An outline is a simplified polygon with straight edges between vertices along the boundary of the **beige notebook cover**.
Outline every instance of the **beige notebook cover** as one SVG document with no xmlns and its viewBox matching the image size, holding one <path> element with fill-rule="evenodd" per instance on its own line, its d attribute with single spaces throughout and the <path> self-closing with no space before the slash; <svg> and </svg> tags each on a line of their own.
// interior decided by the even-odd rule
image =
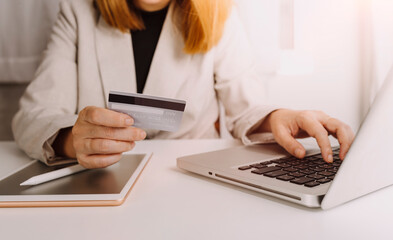
<svg viewBox="0 0 393 240">
<path fill-rule="evenodd" d="M 39 161 L 35 161 L 15 173 L 0 181 L 0 207 L 44 207 L 67 206 L 114 206 L 122 204 L 135 184 L 137 180 L 150 158 L 152 154 L 140 154 L 124 155 L 118 163 L 103 169 L 94 169 L 81 172 L 45 183 L 33 186 L 20 186 L 20 183 L 34 176 L 48 172 L 56 169 L 56 167 L 49 167 Z"/>
</svg>

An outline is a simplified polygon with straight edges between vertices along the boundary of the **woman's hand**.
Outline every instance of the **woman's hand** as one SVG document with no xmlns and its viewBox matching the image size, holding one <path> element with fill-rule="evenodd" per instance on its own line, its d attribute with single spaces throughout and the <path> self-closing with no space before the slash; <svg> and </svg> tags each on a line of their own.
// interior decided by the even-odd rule
<svg viewBox="0 0 393 240">
<path fill-rule="evenodd" d="M 63 137 L 63 144 L 53 144 L 56 152 L 56 146 L 63 145 L 63 155 L 70 157 L 77 157 L 78 163 L 87 168 L 102 168 L 113 164 L 119 161 L 122 153 L 131 150 L 135 145 L 134 141 L 143 140 L 146 136 L 146 132 L 141 129 L 133 127 L 133 120 L 130 116 L 103 108 L 93 107 L 86 107 L 80 112 L 77 121 L 70 132 L 70 129 L 62 133 Z"/>
<path fill-rule="evenodd" d="M 284 109 L 280 109 L 273 112 L 267 117 L 260 127 L 259 132 L 272 132 L 276 141 L 291 154 L 299 158 L 303 158 L 306 152 L 303 146 L 299 142 L 295 140 L 296 137 L 301 138 L 310 136 L 315 138 L 321 150 L 322 156 L 326 162 L 333 162 L 332 151 L 328 135 L 331 134 L 338 139 L 340 146 L 339 158 L 343 160 L 354 138 L 354 134 L 350 127 L 344 123 L 334 118 L 329 117 L 327 114 L 319 111 L 297 111 Z"/>
</svg>

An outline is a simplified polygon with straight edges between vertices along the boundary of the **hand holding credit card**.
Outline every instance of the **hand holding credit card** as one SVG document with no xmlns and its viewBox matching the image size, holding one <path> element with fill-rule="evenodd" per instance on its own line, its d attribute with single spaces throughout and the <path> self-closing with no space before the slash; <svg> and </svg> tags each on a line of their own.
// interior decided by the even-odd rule
<svg viewBox="0 0 393 240">
<path fill-rule="evenodd" d="M 131 93 L 126 93 L 114 91 L 110 91 L 109 95 L 108 108 L 112 110 L 130 115 L 134 120 L 134 124 L 133 126 L 144 129 L 154 129 L 174 132 L 178 130 L 180 126 L 183 113 L 185 108 L 186 102 L 182 100 L 172 99 L 141 94 Z"/>
</svg>

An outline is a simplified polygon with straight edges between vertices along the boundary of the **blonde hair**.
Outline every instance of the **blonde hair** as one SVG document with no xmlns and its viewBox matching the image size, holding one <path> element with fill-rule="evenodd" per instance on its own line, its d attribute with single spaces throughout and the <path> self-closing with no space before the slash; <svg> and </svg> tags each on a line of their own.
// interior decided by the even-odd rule
<svg viewBox="0 0 393 240">
<path fill-rule="evenodd" d="M 225 22 L 228 17 L 232 4 L 232 0 L 175 0 L 174 13 L 179 21 L 177 23 L 180 28 L 183 39 L 185 44 L 184 51 L 189 54 L 204 53 L 208 51 L 219 42 L 223 33 Z M 109 25 L 118 29 L 123 32 L 130 30 L 140 30 L 144 29 L 144 25 L 136 7 L 134 4 L 128 4 L 127 0 L 96 0 L 96 3 L 102 16 Z"/>
</svg>

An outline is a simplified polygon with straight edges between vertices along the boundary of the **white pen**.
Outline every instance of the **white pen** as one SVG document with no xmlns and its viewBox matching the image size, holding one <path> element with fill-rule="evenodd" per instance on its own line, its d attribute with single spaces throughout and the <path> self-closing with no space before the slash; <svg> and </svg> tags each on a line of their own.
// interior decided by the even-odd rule
<svg viewBox="0 0 393 240">
<path fill-rule="evenodd" d="M 36 185 L 50 181 L 56 179 L 73 174 L 83 171 L 87 169 L 78 164 L 68 167 L 67 167 L 57 170 L 35 176 L 30 178 L 24 182 L 20 184 L 20 186 L 35 185 Z"/>
</svg>

